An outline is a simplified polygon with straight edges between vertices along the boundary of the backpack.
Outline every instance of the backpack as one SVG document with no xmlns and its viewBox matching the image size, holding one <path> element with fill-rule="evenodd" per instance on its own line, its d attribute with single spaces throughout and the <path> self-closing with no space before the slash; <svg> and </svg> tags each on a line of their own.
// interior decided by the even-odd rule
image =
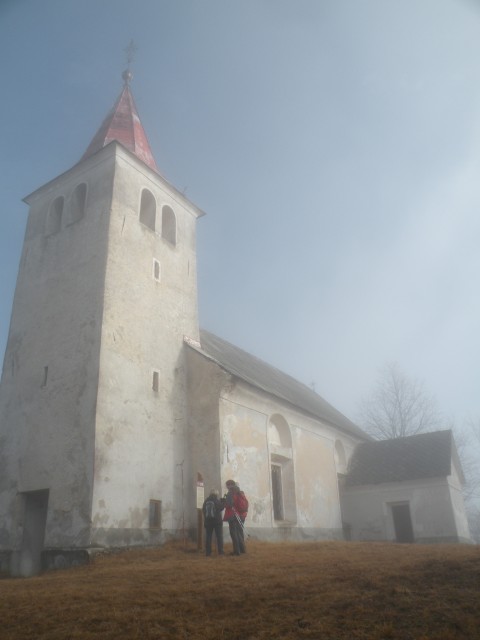
<svg viewBox="0 0 480 640">
<path fill-rule="evenodd" d="M 205 504 L 205 520 L 212 520 L 216 519 L 217 511 L 215 503 L 213 500 L 207 500 Z"/>
<path fill-rule="evenodd" d="M 238 493 L 237 502 L 237 510 L 241 513 L 247 513 L 249 505 L 248 500 L 243 492 Z"/>
</svg>

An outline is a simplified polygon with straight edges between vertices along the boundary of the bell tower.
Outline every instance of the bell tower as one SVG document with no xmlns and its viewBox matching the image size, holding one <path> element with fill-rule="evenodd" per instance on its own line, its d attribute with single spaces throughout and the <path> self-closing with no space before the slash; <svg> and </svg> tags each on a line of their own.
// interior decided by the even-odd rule
<svg viewBox="0 0 480 640">
<path fill-rule="evenodd" d="M 176 534 L 182 525 L 182 486 L 178 465 L 187 457 L 187 423 L 186 374 L 183 343 L 184 334 L 198 340 L 195 233 L 196 219 L 204 214 L 163 178 L 158 170 L 131 93 L 131 72 L 125 71 L 123 90 L 78 164 L 25 198 L 30 208 L 12 312 L 0 391 L 0 563 L 16 575 L 31 575 L 44 566 L 64 566 L 95 548 L 159 543 Z"/>
</svg>

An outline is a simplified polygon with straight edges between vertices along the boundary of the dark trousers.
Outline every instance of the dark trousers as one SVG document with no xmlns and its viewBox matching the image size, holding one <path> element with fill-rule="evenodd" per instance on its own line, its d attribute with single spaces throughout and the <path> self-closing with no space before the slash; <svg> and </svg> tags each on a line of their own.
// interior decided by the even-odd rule
<svg viewBox="0 0 480 640">
<path fill-rule="evenodd" d="M 232 540 L 233 546 L 233 552 L 236 556 L 246 552 L 246 549 L 244 537 L 244 530 L 242 524 L 235 518 L 233 518 L 228 521 L 230 534 Z"/>
<path fill-rule="evenodd" d="M 212 540 L 213 532 L 215 532 L 216 541 L 217 545 L 217 550 L 218 554 L 224 554 L 223 545 L 223 522 L 219 521 L 221 522 L 205 523 L 206 537 L 206 555 L 210 557 L 212 550 Z"/>
</svg>

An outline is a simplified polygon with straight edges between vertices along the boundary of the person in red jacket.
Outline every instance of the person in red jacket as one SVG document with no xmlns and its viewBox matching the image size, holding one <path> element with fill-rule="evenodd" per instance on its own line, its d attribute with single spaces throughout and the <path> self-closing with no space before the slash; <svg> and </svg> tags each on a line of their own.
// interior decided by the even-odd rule
<svg viewBox="0 0 480 640">
<path fill-rule="evenodd" d="M 227 493 L 224 498 L 225 504 L 225 508 L 224 521 L 228 523 L 233 546 L 233 555 L 239 555 L 246 552 L 244 533 L 244 523 L 247 516 L 248 508 L 248 501 L 244 493 L 236 483 L 232 480 L 226 481 Z"/>
</svg>

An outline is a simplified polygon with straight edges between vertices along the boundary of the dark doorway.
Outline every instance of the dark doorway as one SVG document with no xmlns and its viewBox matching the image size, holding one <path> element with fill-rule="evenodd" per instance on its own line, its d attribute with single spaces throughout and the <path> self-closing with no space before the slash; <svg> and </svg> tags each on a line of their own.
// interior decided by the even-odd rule
<svg viewBox="0 0 480 640">
<path fill-rule="evenodd" d="M 44 546 L 45 532 L 47 516 L 49 494 L 49 490 L 40 490 L 38 491 L 26 492 L 22 494 L 24 499 L 24 520 L 23 535 L 20 558 L 20 572 L 22 576 L 30 576 L 38 574 L 41 570 L 41 556 Z"/>
<path fill-rule="evenodd" d="M 282 469 L 280 465 L 273 464 L 271 467 L 272 487 L 272 494 L 273 508 L 274 520 L 283 520 L 284 518 L 283 504 L 282 485 Z"/>
<path fill-rule="evenodd" d="M 391 505 L 396 538 L 396 542 L 406 543 L 410 543 L 414 542 L 414 537 L 409 504 L 407 503 L 401 504 Z"/>
</svg>

